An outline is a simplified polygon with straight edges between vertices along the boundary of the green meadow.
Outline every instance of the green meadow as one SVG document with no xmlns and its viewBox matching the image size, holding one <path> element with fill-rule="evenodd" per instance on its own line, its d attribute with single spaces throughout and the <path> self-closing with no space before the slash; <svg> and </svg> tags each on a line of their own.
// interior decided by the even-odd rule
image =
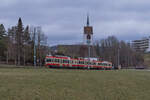
<svg viewBox="0 0 150 100">
<path fill-rule="evenodd" d="M 150 71 L 130 70 L 110 70 L 105 71 L 99 70 L 78 70 L 62 69 L 58 69 L 36 68 L 0 68 L 0 100 L 150 100 Z"/>
</svg>

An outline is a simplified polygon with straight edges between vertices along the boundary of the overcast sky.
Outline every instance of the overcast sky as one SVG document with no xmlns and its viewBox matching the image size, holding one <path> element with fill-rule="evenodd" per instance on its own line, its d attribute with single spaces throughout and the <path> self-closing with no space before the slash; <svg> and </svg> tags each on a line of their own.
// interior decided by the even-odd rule
<svg viewBox="0 0 150 100">
<path fill-rule="evenodd" d="M 139 39 L 143 37 L 149 36 L 150 32 L 150 0 L 0 0 L 0 23 L 4 24 L 6 28 L 10 27 L 17 24 L 18 18 L 21 17 L 23 22 L 24 26 L 28 25 L 41 26 L 44 32 L 47 36 L 49 45 L 69 43 L 78 43 L 82 42 L 83 31 L 83 27 L 86 23 L 86 19 L 87 11 L 90 15 L 90 25 L 92 25 L 94 29 L 94 39 L 97 40 L 113 35 L 117 37 L 120 40 L 131 41 L 129 40 Z"/>
</svg>

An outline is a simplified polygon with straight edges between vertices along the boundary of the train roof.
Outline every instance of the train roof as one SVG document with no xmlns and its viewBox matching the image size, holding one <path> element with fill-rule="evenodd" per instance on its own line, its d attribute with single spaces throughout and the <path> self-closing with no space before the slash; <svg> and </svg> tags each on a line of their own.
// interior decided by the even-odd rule
<svg viewBox="0 0 150 100">
<path fill-rule="evenodd" d="M 70 59 L 70 57 L 64 56 L 55 56 L 49 55 L 45 57 L 47 58 L 51 58 L 64 59 Z"/>
</svg>

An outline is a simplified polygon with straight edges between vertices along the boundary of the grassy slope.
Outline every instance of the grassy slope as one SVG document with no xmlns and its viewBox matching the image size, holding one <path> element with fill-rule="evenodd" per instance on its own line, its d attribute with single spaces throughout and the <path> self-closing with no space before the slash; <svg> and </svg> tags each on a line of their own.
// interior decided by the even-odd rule
<svg viewBox="0 0 150 100">
<path fill-rule="evenodd" d="M 0 68 L 0 99 L 3 100 L 150 100 L 150 72 L 146 71 L 123 70 L 121 71 L 98 71 L 78 70 L 67 70 L 45 69 L 33 69 L 13 68 L 15 69 L 7 68 Z"/>
</svg>

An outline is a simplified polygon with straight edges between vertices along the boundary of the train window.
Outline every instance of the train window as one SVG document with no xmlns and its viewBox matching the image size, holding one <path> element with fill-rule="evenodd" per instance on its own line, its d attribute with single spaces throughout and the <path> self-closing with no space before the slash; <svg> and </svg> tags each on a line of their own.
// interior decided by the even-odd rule
<svg viewBox="0 0 150 100">
<path fill-rule="evenodd" d="M 59 60 L 57 59 L 55 59 L 55 62 L 59 62 Z"/>
<path fill-rule="evenodd" d="M 94 63 L 93 61 L 93 65 L 96 65 L 95 61 Z"/>
<path fill-rule="evenodd" d="M 80 64 L 80 60 L 78 63 Z"/>
<path fill-rule="evenodd" d="M 61 63 L 61 59 L 58 59 L 58 63 Z"/>
<path fill-rule="evenodd" d="M 61 63 L 61 59 L 57 59 L 59 60 L 59 63 Z"/>
<path fill-rule="evenodd" d="M 67 60 L 65 60 L 65 63 L 67 63 Z"/>
<path fill-rule="evenodd" d="M 71 61 L 72 64 L 75 62 Z"/>
<path fill-rule="evenodd" d="M 63 63 L 68 63 L 69 65 L 69 60 L 63 60 Z"/>
<path fill-rule="evenodd" d="M 79 64 L 79 61 L 76 61 L 76 64 Z"/>
<path fill-rule="evenodd" d="M 93 64 L 91 62 L 87 62 L 88 66 L 89 65 Z"/>
<path fill-rule="evenodd" d="M 79 64 L 84 64 L 84 61 L 79 61 Z"/>
<path fill-rule="evenodd" d="M 84 62 L 88 65 L 89 64 L 88 61 Z"/>
<path fill-rule="evenodd" d="M 83 61 L 79 61 L 79 64 L 83 64 Z"/>
<path fill-rule="evenodd" d="M 53 62 L 56 62 L 56 59 L 53 59 Z"/>
<path fill-rule="evenodd" d="M 62 60 L 58 59 L 58 63 L 61 63 L 61 61 Z"/>
<path fill-rule="evenodd" d="M 82 64 L 84 64 L 84 61 L 82 61 Z"/>
<path fill-rule="evenodd" d="M 105 64 L 104 62 L 104 66 L 107 66 L 106 62 Z"/>
<path fill-rule="evenodd" d="M 88 63 L 86 60 L 85 64 L 87 65 Z"/>
<path fill-rule="evenodd" d="M 85 64 L 83 60 L 82 62 L 84 64 Z"/>
<path fill-rule="evenodd" d="M 77 62 L 79 61 L 75 61 L 75 64 L 79 63 Z"/>
<path fill-rule="evenodd" d="M 49 62 L 51 62 L 51 59 L 48 58 L 46 61 Z"/>
<path fill-rule="evenodd" d="M 101 66 L 104 66 L 104 63 L 101 63 Z"/>
<path fill-rule="evenodd" d="M 55 58 L 55 62 L 58 62 L 57 58 L 56 60 Z"/>
<path fill-rule="evenodd" d="M 66 63 L 66 60 L 64 60 L 64 63 Z"/>
<path fill-rule="evenodd" d="M 63 59 L 60 59 L 61 63 L 63 63 Z"/>
<path fill-rule="evenodd" d="M 72 64 L 74 62 L 70 60 L 69 59 L 69 64 Z"/>
<path fill-rule="evenodd" d="M 98 65 L 102 66 L 102 63 L 98 63 Z"/>
</svg>

